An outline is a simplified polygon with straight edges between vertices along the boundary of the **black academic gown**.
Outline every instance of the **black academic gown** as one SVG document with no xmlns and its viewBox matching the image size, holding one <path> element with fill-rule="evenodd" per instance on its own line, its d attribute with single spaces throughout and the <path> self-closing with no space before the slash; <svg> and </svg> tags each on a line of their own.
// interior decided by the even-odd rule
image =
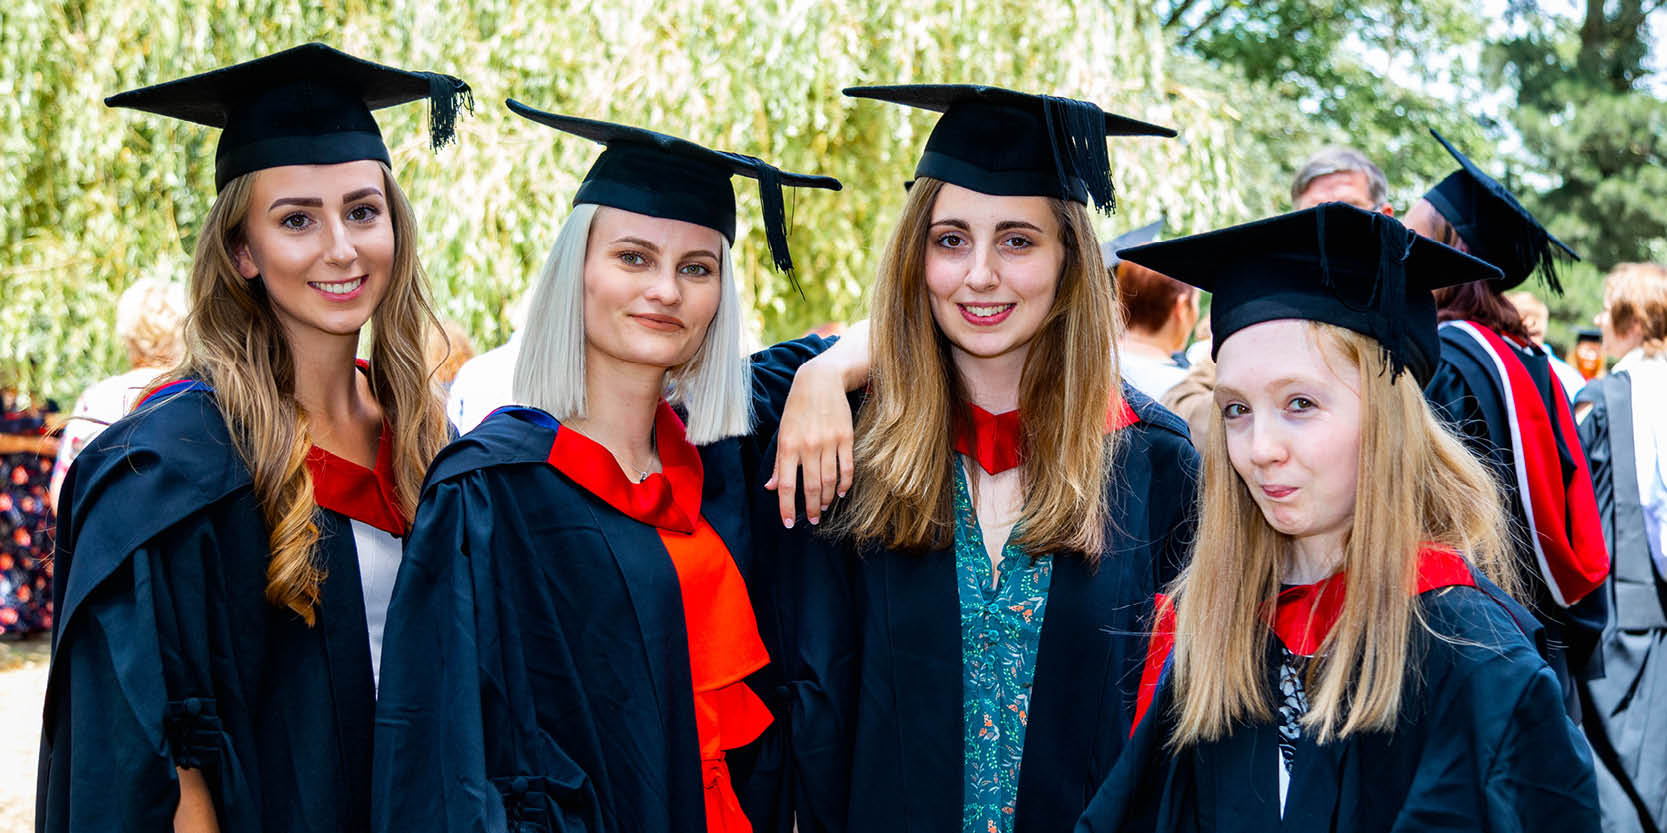
<svg viewBox="0 0 1667 833">
<path fill-rule="evenodd" d="M 1613 614 L 1599 646 L 1605 677 L 1583 682 L 1584 719 L 1583 725 L 1600 765 L 1597 772 L 1606 833 L 1655 833 L 1667 825 L 1667 711 L 1667 580 L 1658 574 L 1651 557 L 1638 487 L 1633 421 L 1632 380 L 1625 371 L 1594 380 L 1580 393 L 1578 401 L 1592 408 L 1579 427 L 1615 571 L 1600 592 L 1608 597 Z"/>
<path fill-rule="evenodd" d="M 1306 736 L 1298 740 L 1283 819 L 1279 809 L 1277 728 L 1272 722 L 1238 726 L 1227 738 L 1172 753 L 1164 746 L 1173 729 L 1171 687 L 1164 677 L 1153 705 L 1115 768 L 1076 827 L 1077 833 L 1328 831 L 1362 833 L 1381 831 L 1491 831 L 1570 833 L 1600 829 L 1591 760 L 1584 741 L 1562 710 L 1560 685 L 1527 635 L 1539 629 L 1529 614 L 1480 578 L 1478 587 L 1450 587 L 1421 595 L 1429 626 L 1454 640 L 1435 639 L 1418 630 L 1402 715 L 1393 732 L 1370 733 L 1319 746 Z M 1270 632 L 1267 660 L 1269 698 L 1277 691 L 1279 649 Z"/>
<path fill-rule="evenodd" d="M 559 427 L 543 413 L 499 412 L 443 451 L 430 470 L 395 589 L 384 646 L 372 793 L 376 831 L 562 831 L 660 833 L 703 830 L 705 809 L 686 627 L 677 573 L 655 528 L 630 518 L 573 482 L 546 462 Z M 699 449 L 704 474 L 701 513 L 721 537 L 756 597 L 747 495 L 763 465 L 753 437 L 717 442 Z M 753 357 L 755 437 L 772 437 L 796 367 L 832 342 L 811 338 L 779 345 Z M 756 766 L 757 750 L 746 746 L 726 756 L 735 788 L 757 829 L 778 829 L 774 806 L 757 807 L 750 797 L 777 795 L 775 758 Z M 774 726 L 754 746 L 769 743 Z"/>
<path fill-rule="evenodd" d="M 1578 720 L 1580 711 L 1574 685 L 1577 678 L 1602 675 L 1601 659 L 1594 651 L 1609 616 L 1608 600 L 1603 592 L 1593 592 L 1569 607 L 1561 607 L 1552 597 L 1536 560 L 1515 470 L 1509 419 L 1492 363 L 1473 341 L 1444 327 L 1441 333 L 1441 362 L 1423 393 L 1437 415 L 1446 419 L 1473 454 L 1488 466 L 1503 489 L 1518 573 L 1524 578 L 1528 595 L 1525 601 L 1545 628 L 1546 659 L 1561 682 L 1566 710 Z M 1517 352 L 1549 410 L 1552 397 L 1567 397 L 1543 350 L 1518 350 Z M 1556 441 L 1565 474 L 1575 474 L 1574 457 L 1582 453 L 1578 437 L 1563 437 L 1559 431 Z"/>
<path fill-rule="evenodd" d="M 960 612 L 953 550 L 909 553 L 880 549 L 856 555 L 821 537 L 800 535 L 792 546 L 797 577 L 774 585 L 792 597 L 778 602 L 795 630 L 782 670 L 788 675 L 799 830 L 959 833 L 962 824 L 964 735 Z M 1055 833 L 1069 830 L 1129 737 L 1156 593 L 1177 574 L 1190 544 L 1198 460 L 1182 421 L 1127 385 L 1123 393 L 1140 420 L 1124 431 L 1108 489 L 1107 547 L 1096 567 L 1077 556 L 1057 556 L 1039 646 L 1019 783 L 1015 824 L 1017 833 Z"/>
<path fill-rule="evenodd" d="M 367 828 L 374 692 L 365 613 L 350 523 L 335 511 L 319 510 L 321 564 L 327 573 L 314 627 L 266 601 L 267 533 L 249 478 L 210 392 L 192 391 L 158 399 L 111 426 L 78 457 L 66 480 L 57 550 L 56 625 L 43 722 L 36 829 L 40 833 L 170 830 L 178 796 L 176 766 L 203 771 L 221 830 L 334 833 Z"/>
</svg>

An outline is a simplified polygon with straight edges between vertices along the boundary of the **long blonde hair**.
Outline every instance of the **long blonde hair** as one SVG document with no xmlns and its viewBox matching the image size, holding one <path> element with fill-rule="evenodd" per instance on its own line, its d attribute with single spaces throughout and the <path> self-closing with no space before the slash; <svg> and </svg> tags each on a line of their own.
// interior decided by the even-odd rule
<svg viewBox="0 0 1667 833">
<path fill-rule="evenodd" d="M 156 386 L 187 377 L 209 384 L 239 453 L 250 469 L 254 492 L 270 534 L 266 597 L 272 605 L 288 608 L 313 625 L 324 572 L 315 555 L 320 534 L 316 521 L 312 477 L 303 463 L 311 446 L 307 416 L 294 397 L 295 371 L 291 348 L 259 281 L 245 280 L 236 269 L 234 254 L 242 242 L 256 172 L 229 181 L 212 205 L 197 243 L 188 286 L 191 307 L 185 323 L 185 354 L 179 365 L 156 382 Z M 396 244 L 390 286 L 371 318 L 370 386 L 391 431 L 392 460 L 377 460 L 377 466 L 392 466 L 399 505 L 408 518 L 414 512 L 426 467 L 449 437 L 441 400 L 434 389 L 425 349 L 431 330 L 439 326 L 427 295 L 427 280 L 417 256 L 414 211 L 386 165 L 382 166 Z"/>
<path fill-rule="evenodd" d="M 881 544 L 904 551 L 946 547 L 953 537 L 953 429 L 967 399 L 965 385 L 952 361 L 949 341 L 934 322 L 925 282 L 925 260 L 933 208 L 943 182 L 923 176 L 914 182 L 901 217 L 883 255 L 871 303 L 871 378 L 868 396 L 855 428 L 855 484 L 830 529 L 862 545 Z M 1028 457 L 1023 472 L 1025 503 L 1016 527 L 1016 543 L 1030 553 L 1077 552 L 1095 561 L 1104 545 L 1104 525 L 1108 512 L 1105 483 L 1110 470 L 1116 434 L 1106 433 L 1106 408 L 1121 404 L 1115 340 L 1121 318 L 1086 207 L 1066 200 L 1051 200 L 1066 252 L 1053 305 L 1030 344 L 1019 395 Z"/>
<path fill-rule="evenodd" d="M 1516 588 L 1505 543 L 1501 502 L 1494 479 L 1434 417 L 1410 373 L 1392 379 L 1376 340 L 1333 325 L 1311 322 L 1310 333 L 1329 354 L 1359 370 L 1362 419 L 1353 521 L 1341 565 L 1348 578 L 1342 612 L 1308 671 L 1309 710 L 1303 721 L 1319 742 L 1394 726 L 1408 681 L 1414 621 L 1423 624 L 1415 595 L 1417 556 L 1425 542 L 1454 549 L 1508 592 Z M 1280 587 L 1281 566 L 1291 553 L 1292 539 L 1272 529 L 1229 460 L 1222 414 L 1216 408 L 1204 453 L 1204 473 L 1200 486 L 1201 518 L 1190 563 L 1170 588 L 1176 609 L 1174 668 L 1176 727 L 1170 743 L 1176 747 L 1225 737 L 1235 722 L 1268 720 L 1271 715 L 1264 654 L 1270 634 L 1265 616 Z"/>
</svg>

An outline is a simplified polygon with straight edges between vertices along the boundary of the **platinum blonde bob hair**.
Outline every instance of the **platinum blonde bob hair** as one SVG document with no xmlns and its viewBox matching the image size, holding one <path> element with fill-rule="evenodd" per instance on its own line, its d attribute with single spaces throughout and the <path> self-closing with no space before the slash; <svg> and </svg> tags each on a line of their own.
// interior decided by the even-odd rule
<svg viewBox="0 0 1667 833">
<path fill-rule="evenodd" d="M 584 269 L 591 227 L 598 205 L 580 203 L 565 220 L 533 290 L 512 383 L 514 401 L 544 410 L 561 422 L 587 416 L 584 308 Z M 752 426 L 749 363 L 741 348 L 741 313 L 731 254 L 726 245 L 720 259 L 721 294 L 718 309 L 699 348 L 690 362 L 667 370 L 664 395 L 668 402 L 687 411 L 687 439 L 698 446 L 750 433 Z"/>
</svg>

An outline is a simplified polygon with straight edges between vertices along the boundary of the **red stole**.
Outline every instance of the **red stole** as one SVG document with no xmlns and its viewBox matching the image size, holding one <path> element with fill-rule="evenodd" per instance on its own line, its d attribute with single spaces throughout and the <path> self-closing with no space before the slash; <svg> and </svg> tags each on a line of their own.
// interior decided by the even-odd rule
<svg viewBox="0 0 1667 833">
<path fill-rule="evenodd" d="M 380 432 L 374 469 L 368 469 L 317 446 L 309 447 L 304 463 L 313 479 L 314 501 L 316 505 L 362 522 L 397 537 L 404 537 L 408 528 L 408 520 L 401 509 L 392 472 L 394 464 L 391 446 L 392 427 L 385 422 Z"/>
<path fill-rule="evenodd" d="M 697 449 L 685 438 L 684 425 L 667 403 L 660 402 L 655 416 L 655 437 L 664 470 L 633 484 L 606 448 L 571 428 L 558 428 L 547 462 L 567 477 L 626 516 L 656 528 L 678 577 L 686 626 L 697 730 L 702 756 L 707 832 L 744 833 L 751 829 L 734 792 L 725 761 L 725 750 L 739 747 L 757 738 L 774 718 L 743 679 L 769 662 L 744 581 L 725 543 L 700 513 L 705 473 Z"/>
<path fill-rule="evenodd" d="M 977 462 L 988 474 L 995 475 L 1017 467 L 1024 462 L 1023 433 L 1020 412 L 1016 410 L 999 414 L 992 414 L 976 405 L 967 402 L 965 418 L 961 422 L 955 438 L 955 450 Z M 1136 424 L 1140 419 L 1126 401 L 1119 397 L 1114 405 L 1107 408 L 1106 433 Z"/>
<path fill-rule="evenodd" d="M 1457 321 L 1451 325 L 1475 339 L 1493 360 L 1495 374 L 1500 381 L 1508 419 L 1520 501 L 1529 525 L 1536 560 L 1553 599 L 1562 606 L 1573 605 L 1601 585 L 1609 573 L 1610 561 L 1590 476 L 1569 406 L 1554 376 L 1550 410 L 1526 367 L 1506 340 L 1492 330 L 1469 321 Z M 1557 442 L 1557 432 L 1569 443 L 1575 472 L 1565 479 Z"/>
<path fill-rule="evenodd" d="M 1266 617 L 1275 635 L 1288 650 L 1303 656 L 1312 656 L 1319 650 L 1340 616 L 1346 592 L 1346 575 L 1341 572 L 1315 583 L 1286 588 L 1278 594 Z M 1176 623 L 1174 604 L 1166 594 L 1155 595 L 1155 620 L 1138 690 L 1133 725 L 1138 726 L 1153 702 L 1162 672 L 1173 649 Z M 1477 586 L 1466 560 L 1453 551 L 1426 545 L 1419 553 L 1414 596 L 1450 586 Z"/>
</svg>

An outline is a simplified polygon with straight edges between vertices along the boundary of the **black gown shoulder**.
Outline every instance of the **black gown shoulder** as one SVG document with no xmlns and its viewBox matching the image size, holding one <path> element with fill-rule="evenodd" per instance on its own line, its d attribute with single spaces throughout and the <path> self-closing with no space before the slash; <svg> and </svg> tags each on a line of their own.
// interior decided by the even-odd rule
<svg viewBox="0 0 1667 833">
<path fill-rule="evenodd" d="M 1530 613 L 1480 578 L 1477 587 L 1448 587 L 1421 596 L 1422 617 L 1429 630 L 1419 630 L 1412 645 L 1415 668 L 1395 731 L 1360 734 L 1322 746 L 1304 738 L 1297 741 L 1287 803 L 1281 816 L 1277 783 L 1277 730 L 1271 724 L 1239 725 L 1227 737 L 1174 751 L 1165 747 L 1173 728 L 1173 693 L 1166 676 L 1150 712 L 1076 828 L 1079 833 L 1118 831 L 1253 831 L 1286 829 L 1310 831 L 1595 831 L 1600 827 L 1591 759 L 1583 738 L 1561 708 L 1561 686 L 1535 646 L 1538 628 Z M 1277 674 L 1278 649 L 1270 646 L 1269 671 Z M 1270 698 L 1277 683 L 1270 674 Z"/>
<path fill-rule="evenodd" d="M 320 510 L 321 559 L 327 572 L 315 627 L 266 601 L 267 532 L 247 473 L 211 394 L 194 391 L 160 397 L 114 424 L 81 454 L 66 479 L 56 558 L 58 618 L 44 714 L 36 827 L 41 832 L 170 828 L 178 790 L 176 767 L 202 770 L 222 829 L 292 831 L 353 829 L 368 822 L 369 745 L 374 693 L 367 631 L 353 539 L 345 518 Z"/>
<path fill-rule="evenodd" d="M 795 573 L 777 583 L 788 639 L 783 686 L 794 721 L 792 744 L 800 831 L 887 830 L 953 833 L 962 827 L 962 669 L 959 604 L 952 550 L 916 553 L 877 548 L 858 553 L 837 540 L 805 530 L 781 531 L 778 522 L 773 545 Z M 1184 422 L 1126 384 L 1123 395 L 1139 421 L 1121 430 L 1116 461 L 1108 483 L 1107 547 L 1096 563 L 1080 557 L 1057 557 L 1039 647 L 1019 785 L 1015 830 L 1025 833 L 1067 830 L 1087 804 L 1129 738 L 1156 594 L 1178 573 L 1191 542 L 1199 462 Z"/>
<path fill-rule="evenodd" d="M 439 454 L 427 478 L 390 608 L 376 725 L 372 828 L 379 831 L 468 830 L 660 832 L 697 829 L 704 818 L 704 789 L 680 583 L 657 530 L 622 514 L 547 464 L 560 424 L 543 412 L 516 408 L 495 413 Z M 755 434 L 699 447 L 704 474 L 701 513 L 723 540 L 756 602 L 765 592 L 755 565 L 747 494 L 765 478 L 757 447 L 765 431 L 772 438 L 798 365 L 824 350 L 832 341 L 812 337 L 771 347 L 751 358 Z M 775 829 L 780 762 L 771 728 L 764 737 L 727 755 L 734 787 L 758 830 Z M 757 683 L 769 669 L 747 680 L 767 703 L 780 698 Z M 773 658 L 780 646 L 765 638 Z"/>
</svg>

